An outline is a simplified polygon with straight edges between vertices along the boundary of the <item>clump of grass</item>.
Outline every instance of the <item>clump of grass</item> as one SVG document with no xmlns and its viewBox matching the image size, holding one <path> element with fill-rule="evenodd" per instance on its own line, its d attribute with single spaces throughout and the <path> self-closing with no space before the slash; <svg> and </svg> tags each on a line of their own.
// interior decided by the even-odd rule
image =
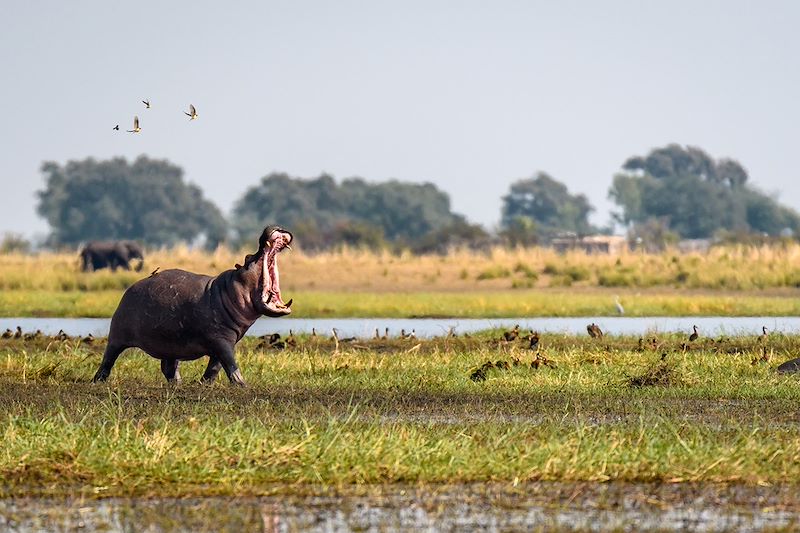
<svg viewBox="0 0 800 533">
<path fill-rule="evenodd" d="M 526 278 L 533 281 L 537 280 L 539 276 L 537 272 L 530 266 L 522 262 L 518 262 L 514 267 L 513 271 L 516 273 L 521 274 Z"/>
<path fill-rule="evenodd" d="M 511 276 L 511 271 L 506 267 L 498 265 L 494 265 L 484 270 L 477 275 L 476 280 L 480 281 L 485 280 L 489 280 L 501 278 L 506 278 Z"/>
<path fill-rule="evenodd" d="M 675 365 L 667 362 L 663 359 L 658 362 L 648 367 L 640 374 L 632 376 L 627 380 L 630 387 L 637 388 L 659 386 L 665 387 L 674 386 L 680 384 L 681 380 Z"/>
</svg>

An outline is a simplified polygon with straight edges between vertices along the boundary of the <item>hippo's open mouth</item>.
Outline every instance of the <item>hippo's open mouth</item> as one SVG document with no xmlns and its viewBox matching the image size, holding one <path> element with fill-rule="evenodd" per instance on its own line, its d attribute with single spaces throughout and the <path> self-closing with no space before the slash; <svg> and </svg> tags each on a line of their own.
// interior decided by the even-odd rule
<svg viewBox="0 0 800 533">
<path fill-rule="evenodd" d="M 271 314 L 282 315 L 289 314 L 292 303 L 291 299 L 285 303 L 282 298 L 280 289 L 277 259 L 278 254 L 285 248 L 291 248 L 290 244 L 293 239 L 292 234 L 283 230 L 275 229 L 270 235 L 266 243 L 265 250 L 261 283 L 261 299 L 267 311 Z"/>
</svg>

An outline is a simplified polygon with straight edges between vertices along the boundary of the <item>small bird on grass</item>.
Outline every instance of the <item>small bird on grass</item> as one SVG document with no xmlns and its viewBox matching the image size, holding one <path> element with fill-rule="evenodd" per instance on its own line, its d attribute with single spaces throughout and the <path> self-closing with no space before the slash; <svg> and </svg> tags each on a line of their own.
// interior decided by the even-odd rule
<svg viewBox="0 0 800 533">
<path fill-rule="evenodd" d="M 3 334 L 2 333 L 2 338 L 5 339 L 11 338 L 14 336 L 14 332 L 12 330 L 7 328 Z"/>
<path fill-rule="evenodd" d="M 698 328 L 695 324 L 693 327 L 693 332 L 689 337 L 689 342 L 692 342 L 696 341 L 699 337 L 698 331 L 697 330 Z"/>
<path fill-rule="evenodd" d="M 285 344 L 288 346 L 292 347 L 296 347 L 297 345 L 297 341 L 294 335 L 293 330 L 289 329 L 289 335 L 285 340 Z"/>
<path fill-rule="evenodd" d="M 624 315 L 625 310 L 620 301 L 618 296 L 615 296 L 615 306 L 616 310 L 619 315 Z"/>
<path fill-rule="evenodd" d="M 138 116 L 134 116 L 134 122 L 133 129 L 131 130 L 126 130 L 127 132 L 138 133 L 142 130 L 140 128 Z"/>
<path fill-rule="evenodd" d="M 473 371 L 470 375 L 470 379 L 475 382 L 481 382 L 486 380 L 486 372 L 481 366 Z"/>
<path fill-rule="evenodd" d="M 25 334 L 22 338 L 27 341 L 38 339 L 42 336 L 42 332 L 39 328 L 34 332 Z"/>
<path fill-rule="evenodd" d="M 185 112 L 183 113 L 190 117 L 190 120 L 195 120 L 198 116 L 198 115 L 195 108 L 191 103 L 189 107 L 189 113 Z"/>
<path fill-rule="evenodd" d="M 603 337 L 603 333 L 602 331 L 597 324 L 593 323 L 589 324 L 591 325 L 587 325 L 587 331 L 591 338 L 601 338 Z"/>
<path fill-rule="evenodd" d="M 768 363 L 771 358 L 771 354 L 767 351 L 767 347 L 765 345 L 762 349 L 762 354 L 760 358 L 757 354 L 751 361 L 751 365 L 756 366 L 759 362 Z"/>
<path fill-rule="evenodd" d="M 338 329 L 336 328 L 332 328 L 332 335 L 331 340 L 334 340 L 337 344 L 340 342 L 353 342 L 357 340 L 355 336 L 342 338 L 339 337 Z"/>
<path fill-rule="evenodd" d="M 514 340 L 518 337 L 519 333 L 519 329 L 520 327 L 518 323 L 514 328 L 508 331 L 505 331 L 503 334 L 504 339 L 506 342 L 510 342 Z"/>
<path fill-rule="evenodd" d="M 538 332 L 531 332 L 528 338 L 529 340 L 529 349 L 533 350 L 538 348 L 540 338 Z"/>
</svg>

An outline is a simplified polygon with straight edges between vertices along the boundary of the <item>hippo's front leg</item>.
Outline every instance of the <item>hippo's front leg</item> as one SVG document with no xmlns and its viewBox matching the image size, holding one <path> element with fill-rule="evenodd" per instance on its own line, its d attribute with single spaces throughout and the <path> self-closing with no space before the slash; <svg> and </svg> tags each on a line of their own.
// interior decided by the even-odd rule
<svg viewBox="0 0 800 533">
<path fill-rule="evenodd" d="M 241 386 L 246 386 L 235 359 L 233 346 L 221 345 L 209 356 L 213 359 L 217 359 L 226 373 L 231 383 Z"/>
</svg>

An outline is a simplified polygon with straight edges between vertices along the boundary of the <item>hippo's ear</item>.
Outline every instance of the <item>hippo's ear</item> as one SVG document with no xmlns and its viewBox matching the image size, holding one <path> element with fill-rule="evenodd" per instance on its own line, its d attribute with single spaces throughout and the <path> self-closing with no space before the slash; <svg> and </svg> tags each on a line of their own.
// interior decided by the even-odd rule
<svg viewBox="0 0 800 533">
<path fill-rule="evenodd" d="M 253 262 L 257 260 L 260 254 L 260 251 L 255 254 L 247 254 L 244 261 L 244 267 L 247 268 Z"/>
</svg>

